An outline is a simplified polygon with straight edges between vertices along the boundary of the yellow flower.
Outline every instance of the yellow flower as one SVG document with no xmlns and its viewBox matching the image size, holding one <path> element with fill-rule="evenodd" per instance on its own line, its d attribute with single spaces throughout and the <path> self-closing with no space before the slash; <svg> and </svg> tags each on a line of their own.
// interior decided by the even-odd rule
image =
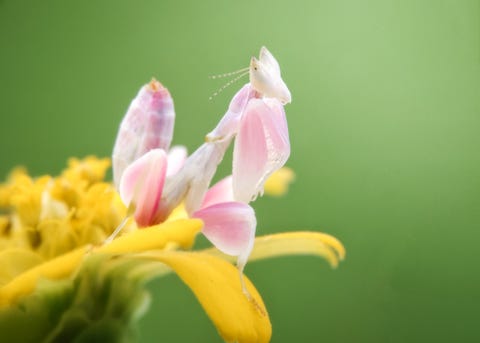
<svg viewBox="0 0 480 343">
<path fill-rule="evenodd" d="M 0 295 L 0 330 L 5 340 L 27 342 L 72 340 L 79 337 L 87 340 L 101 331 L 103 336 L 122 341 L 131 334 L 130 327 L 148 306 L 142 285 L 153 277 L 174 271 L 196 296 L 224 340 L 228 342 L 269 342 L 271 335 L 271 326 L 267 310 L 261 297 L 251 282 L 245 277 L 248 296 L 242 289 L 238 269 L 231 264 L 231 258 L 214 249 L 191 251 L 196 236 L 204 226 L 200 219 L 188 219 L 180 208 L 174 211 L 165 223 L 138 230 L 133 220 L 127 221 L 121 235 L 109 243 L 104 242 L 127 216 L 127 212 L 112 184 L 102 181 L 110 162 L 106 159 L 90 157 L 83 160 L 71 159 L 67 169 L 58 177 L 44 176 L 32 179 L 24 169 L 14 169 L 5 184 L 0 186 Z M 289 254 L 310 254 L 324 257 L 334 268 L 346 253 L 341 243 L 332 236 L 311 232 L 293 232 L 257 238 L 249 260 L 255 260 Z M 285 190 L 290 178 L 280 177 L 276 180 L 272 177 L 269 188 Z M 27 324 L 30 330 L 18 329 Z"/>
<path fill-rule="evenodd" d="M 294 181 L 295 177 L 293 170 L 287 167 L 283 167 L 276 172 L 269 178 L 265 181 L 264 189 L 265 193 L 272 196 L 281 196 L 287 193 L 288 187 L 290 183 Z"/>
</svg>

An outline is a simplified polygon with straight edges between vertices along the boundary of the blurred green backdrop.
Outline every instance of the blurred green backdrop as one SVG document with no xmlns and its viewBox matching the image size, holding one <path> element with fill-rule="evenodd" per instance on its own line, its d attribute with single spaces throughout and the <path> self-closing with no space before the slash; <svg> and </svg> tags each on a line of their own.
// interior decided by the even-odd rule
<svg viewBox="0 0 480 343">
<path fill-rule="evenodd" d="M 261 199 L 256 204 L 260 233 L 306 228 L 324 231 L 339 237 L 347 247 L 347 260 L 336 270 L 331 270 L 324 261 L 307 257 L 285 258 L 249 264 L 246 271 L 263 295 L 273 322 L 273 342 L 480 342 L 479 316 L 480 294 L 479 252 L 480 225 L 480 1 L 445 0 L 311 1 L 172 1 L 49 1 L 0 0 L 0 124 L 1 176 L 18 163 L 27 165 L 33 174 L 59 172 L 69 156 L 110 155 L 119 121 L 139 87 L 155 76 L 171 90 L 175 100 L 177 115 L 174 141 L 194 149 L 222 115 L 241 82 L 229 88 L 211 102 L 207 99 L 222 83 L 206 76 L 247 66 L 250 56 L 257 54 L 261 45 L 266 45 L 278 59 L 294 100 L 287 108 L 293 153 L 288 164 L 296 170 L 297 180 L 286 199 Z M 141 342 L 221 342 L 193 295 L 174 275 L 149 285 L 154 294 L 151 310 L 140 324 Z"/>
</svg>

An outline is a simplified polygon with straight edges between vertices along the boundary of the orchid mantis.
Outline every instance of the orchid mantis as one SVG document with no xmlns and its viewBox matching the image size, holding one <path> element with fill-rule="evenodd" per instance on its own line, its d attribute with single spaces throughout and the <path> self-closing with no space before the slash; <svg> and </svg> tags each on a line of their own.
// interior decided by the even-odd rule
<svg viewBox="0 0 480 343">
<path fill-rule="evenodd" d="M 150 226 L 165 221 L 173 210 L 183 202 L 189 216 L 202 219 L 204 223 L 203 233 L 220 251 L 238 258 L 237 265 L 242 272 L 253 246 L 256 227 L 255 213 L 248 203 L 263 193 L 263 186 L 269 176 L 284 165 L 290 154 L 290 147 L 287 124 L 283 106 L 291 101 L 290 92 L 282 79 L 278 62 L 266 48 L 261 47 L 259 58 L 252 57 L 248 70 L 249 80 L 234 96 L 224 116 L 219 123 L 206 137 L 205 143 L 186 159 L 186 149 L 175 147 L 169 150 L 173 132 L 174 108 L 169 92 L 157 81 L 153 81 L 142 89 L 132 103 L 123 119 L 115 145 L 113 156 L 114 179 L 123 201 L 131 208 L 138 227 Z M 228 147 L 234 139 L 232 175 L 208 190 L 210 183 Z"/>
</svg>

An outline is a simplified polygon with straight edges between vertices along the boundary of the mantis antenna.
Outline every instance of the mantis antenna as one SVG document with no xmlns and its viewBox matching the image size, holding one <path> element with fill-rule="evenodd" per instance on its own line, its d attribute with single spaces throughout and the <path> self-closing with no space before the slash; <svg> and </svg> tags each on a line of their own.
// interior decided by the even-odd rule
<svg viewBox="0 0 480 343">
<path fill-rule="evenodd" d="M 225 77 L 230 76 L 243 72 L 247 71 L 249 68 L 250 67 L 246 67 L 232 72 L 224 73 L 223 74 L 213 75 L 209 76 L 210 79 L 224 78 Z"/>
<path fill-rule="evenodd" d="M 214 92 L 212 96 L 209 97 L 209 100 L 211 100 L 229 86 L 236 82 L 237 81 L 244 76 L 248 74 L 249 74 L 249 68 L 247 68 L 242 70 L 244 72 L 238 76 L 229 81 L 221 87 L 215 92 Z M 242 71 L 238 71 L 232 73 L 236 74 Z M 245 72 L 244 70 L 246 70 Z"/>
</svg>

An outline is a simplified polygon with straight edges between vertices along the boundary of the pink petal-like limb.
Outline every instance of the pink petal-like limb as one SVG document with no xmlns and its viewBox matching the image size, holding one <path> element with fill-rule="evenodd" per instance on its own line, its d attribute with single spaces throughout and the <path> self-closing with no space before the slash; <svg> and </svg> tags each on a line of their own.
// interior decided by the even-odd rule
<svg viewBox="0 0 480 343">
<path fill-rule="evenodd" d="M 209 189 L 205 195 L 201 208 L 204 208 L 215 204 L 227 202 L 233 202 L 234 200 L 232 181 L 232 176 L 229 176 L 219 181 L 213 186 Z"/>
<path fill-rule="evenodd" d="M 133 207 L 135 220 L 140 227 L 148 226 L 152 224 L 160 201 L 165 180 L 167 168 L 167 157 L 165 151 L 161 149 L 153 149 L 138 159 L 128 166 L 123 175 L 120 184 L 120 195 L 124 203 L 129 207 Z"/>
<path fill-rule="evenodd" d="M 173 134 L 175 115 L 173 100 L 168 90 L 159 81 L 153 80 L 151 82 L 143 86 L 131 103 L 120 125 L 113 151 L 112 159 L 114 183 L 118 187 L 124 170 L 134 161 L 152 149 L 160 148 L 166 151 L 169 149 Z"/>
<path fill-rule="evenodd" d="M 194 212 L 193 217 L 200 219 L 205 223 L 202 232 L 213 245 L 221 251 L 226 254 L 238 257 L 237 264 L 241 272 L 245 265 L 252 249 L 255 237 L 256 223 L 256 219 L 254 211 L 249 205 L 237 202 L 227 202 L 213 205 Z"/>
<path fill-rule="evenodd" d="M 150 261 L 155 259 L 168 265 L 192 291 L 217 329 L 222 338 L 227 342 L 250 343 L 266 343 L 270 341 L 272 332 L 271 325 L 267 311 L 260 295 L 248 278 L 244 277 L 246 290 L 250 296 L 246 297 L 239 280 L 238 270 L 229 263 L 219 258 L 204 253 L 173 251 L 160 251 L 156 252 L 148 252 L 137 257 Z"/>
<path fill-rule="evenodd" d="M 290 154 L 290 146 L 287 122 L 282 104 L 276 99 L 265 98 L 263 99 L 251 99 L 242 118 L 235 142 L 233 157 L 233 189 L 235 200 L 247 203 L 255 199 L 258 194 L 263 194 L 264 183 L 269 176 L 284 165 Z"/>
</svg>

